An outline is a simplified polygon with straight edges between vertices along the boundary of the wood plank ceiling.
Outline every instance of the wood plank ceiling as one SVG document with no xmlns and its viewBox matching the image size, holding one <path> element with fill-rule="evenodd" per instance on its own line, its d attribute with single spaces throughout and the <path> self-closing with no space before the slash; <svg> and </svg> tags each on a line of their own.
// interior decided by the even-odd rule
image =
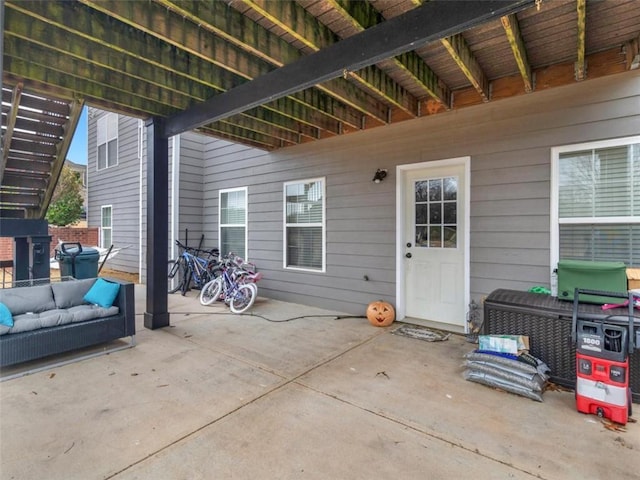
<svg viewBox="0 0 640 480">
<path fill-rule="evenodd" d="M 170 118 L 245 84 L 320 52 L 398 17 L 410 15 L 414 9 L 436 8 L 443 0 L 423 4 L 423 0 L 223 0 L 213 1 L 181 0 L 89 0 L 67 1 L 35 0 L 4 0 L 3 94 L 2 127 L 4 147 L 1 168 L 0 208 L 19 211 L 25 216 L 41 219 L 68 146 L 68 134 L 74 130 L 79 106 L 83 104 L 143 118 L 154 116 Z M 345 68 L 341 75 L 278 98 L 266 98 L 257 105 L 198 126 L 198 131 L 269 151 L 493 101 L 637 68 L 640 31 L 640 0 L 532 0 L 515 12 L 486 21 L 360 68 Z M 13 168 L 30 158 L 39 164 L 32 169 Z M 46 136 L 48 158 L 35 145 Z M 30 110 L 20 99 L 45 103 Z M 60 109 L 55 120 L 43 117 Z M 464 2 L 454 2 L 459 9 L 466 8 Z M 57 105 L 56 109 L 46 107 L 46 101 Z M 33 141 L 32 152 L 24 144 Z"/>
</svg>

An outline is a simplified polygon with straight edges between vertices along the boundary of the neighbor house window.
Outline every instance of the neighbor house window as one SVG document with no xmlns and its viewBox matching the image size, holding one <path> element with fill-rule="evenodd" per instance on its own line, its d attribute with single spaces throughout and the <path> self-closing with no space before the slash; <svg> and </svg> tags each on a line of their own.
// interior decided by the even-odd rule
<svg viewBox="0 0 640 480">
<path fill-rule="evenodd" d="M 101 239 L 100 238 L 101 247 L 105 248 L 109 248 L 112 244 L 112 206 L 101 206 L 101 227 L 100 231 Z"/>
<path fill-rule="evenodd" d="M 108 113 L 97 120 L 97 142 L 98 154 L 97 169 L 100 170 L 117 165 L 118 163 L 118 115 L 113 113 Z"/>
<path fill-rule="evenodd" d="M 284 267 L 318 271 L 325 271 L 325 180 L 322 178 L 293 182 L 284 183 L 284 215 L 285 229 L 284 252 Z"/>
<path fill-rule="evenodd" d="M 247 258 L 247 187 L 233 189 L 221 190 L 219 194 L 219 227 L 220 253 L 224 255 L 231 252 L 245 259 Z"/>
<path fill-rule="evenodd" d="M 554 195 L 552 216 L 554 223 L 552 227 L 552 263 L 560 259 L 570 259 L 594 261 L 622 261 L 628 266 L 640 266 L 640 137 L 629 138 L 553 149 Z"/>
</svg>

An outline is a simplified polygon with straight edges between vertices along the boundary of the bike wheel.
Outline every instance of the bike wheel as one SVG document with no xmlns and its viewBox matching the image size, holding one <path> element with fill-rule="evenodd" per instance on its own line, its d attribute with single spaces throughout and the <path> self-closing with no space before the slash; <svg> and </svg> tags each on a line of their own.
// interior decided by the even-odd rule
<svg viewBox="0 0 640 480">
<path fill-rule="evenodd" d="M 186 292 L 190 290 L 193 276 L 193 271 L 191 267 L 185 262 L 183 278 L 181 285 L 181 292 L 182 296 L 185 296 Z"/>
<path fill-rule="evenodd" d="M 200 301 L 202 305 L 209 305 L 213 303 L 218 300 L 223 289 L 222 278 L 218 277 L 204 285 L 201 290 L 200 295 Z"/>
<path fill-rule="evenodd" d="M 184 262 L 181 258 L 177 260 L 168 260 L 168 293 L 174 293 L 182 288 L 182 283 L 184 280 L 184 271 L 185 267 Z"/>
<path fill-rule="evenodd" d="M 256 290 L 245 283 L 245 285 L 240 285 L 235 293 L 231 299 L 230 304 L 230 310 L 234 313 L 242 313 L 249 309 L 253 304 L 255 300 L 256 296 Z"/>
</svg>

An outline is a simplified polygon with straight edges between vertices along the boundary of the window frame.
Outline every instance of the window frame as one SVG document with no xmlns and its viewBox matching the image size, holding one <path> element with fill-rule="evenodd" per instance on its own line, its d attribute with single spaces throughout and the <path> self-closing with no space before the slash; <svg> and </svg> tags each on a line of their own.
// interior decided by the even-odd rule
<svg viewBox="0 0 640 480">
<path fill-rule="evenodd" d="M 566 153 L 626 146 L 640 143 L 640 135 L 613 139 L 561 146 L 551 148 L 551 170 L 550 215 L 550 251 L 551 285 L 555 284 L 555 271 L 559 258 L 560 236 L 559 232 L 561 224 L 640 224 L 640 216 L 578 217 L 568 217 L 561 220 L 559 212 L 559 206 L 560 154 Z"/>
<path fill-rule="evenodd" d="M 101 213 L 100 218 L 100 246 L 103 248 L 109 248 L 113 243 L 113 205 L 102 205 L 100 212 Z M 103 227 L 104 221 L 104 212 L 107 207 L 110 211 L 110 227 Z M 110 245 L 104 245 L 104 232 L 105 228 L 110 231 L 111 241 Z"/>
<path fill-rule="evenodd" d="M 326 273 L 326 181 L 326 177 L 317 177 L 313 178 L 283 182 L 283 269 L 288 270 L 309 272 L 312 273 Z M 287 265 L 287 244 L 288 239 L 287 232 L 288 227 L 300 227 L 300 226 L 317 228 L 321 226 L 322 232 L 322 264 L 321 268 L 314 268 L 302 266 L 295 266 Z M 287 222 L 287 187 L 291 185 L 296 185 L 312 183 L 320 182 L 322 186 L 322 222 L 304 224 Z"/>
<path fill-rule="evenodd" d="M 237 255 L 241 256 L 244 260 L 248 261 L 248 187 L 240 187 L 224 189 L 219 190 L 218 201 L 218 235 L 220 254 L 225 255 L 230 252 L 224 252 L 222 248 L 222 227 L 237 227 L 241 224 L 222 224 L 222 196 L 224 193 L 228 193 L 240 191 L 244 191 L 244 209 L 245 213 L 244 224 L 244 244 L 245 248 L 244 252 L 233 252 Z"/>
<path fill-rule="evenodd" d="M 119 162 L 118 148 L 119 144 L 119 119 L 118 114 L 110 112 L 98 118 L 97 122 L 96 149 L 96 171 L 101 171 L 118 166 Z M 109 162 L 109 151 L 110 153 L 109 143 L 115 139 L 115 163 L 111 164 Z M 101 168 L 99 152 L 101 145 L 105 145 L 106 153 L 105 166 Z M 104 141 L 101 141 L 101 132 L 104 131 Z"/>
</svg>

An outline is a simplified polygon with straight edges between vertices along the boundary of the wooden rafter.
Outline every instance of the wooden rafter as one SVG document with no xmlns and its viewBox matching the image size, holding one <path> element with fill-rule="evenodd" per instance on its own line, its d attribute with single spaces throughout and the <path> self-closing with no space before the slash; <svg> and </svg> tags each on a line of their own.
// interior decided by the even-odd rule
<svg viewBox="0 0 640 480">
<path fill-rule="evenodd" d="M 225 41 L 194 23 L 187 21 L 174 12 L 154 3 L 140 2 L 123 2 L 119 0 L 104 0 L 99 2 L 91 0 L 78 0 L 83 4 L 103 13 L 166 43 L 233 73 L 245 81 L 262 76 L 272 70 L 272 66 L 241 49 Z M 302 98 L 295 93 L 289 97 L 304 106 L 356 128 L 360 126 L 360 114 L 352 112 L 340 117 L 338 112 L 345 112 L 344 106 L 335 104 L 335 100 L 328 97 L 323 99 L 323 105 L 305 103 L 307 99 Z M 172 34 L 177 31 L 184 32 L 179 38 Z"/>
<path fill-rule="evenodd" d="M 524 83 L 525 92 L 529 93 L 532 92 L 534 87 L 533 82 L 531 67 L 528 60 L 524 42 L 516 15 L 510 15 L 501 17 L 501 22 L 508 40 L 521 76 Z"/>
<path fill-rule="evenodd" d="M 586 77 L 585 49 L 586 29 L 586 0 L 577 0 L 576 6 L 577 12 L 577 59 L 575 65 L 575 77 L 576 81 L 583 81 Z"/>
<path fill-rule="evenodd" d="M 509 2 L 499 1 L 466 2 L 463 8 L 448 2 L 431 2 L 340 42 L 242 85 L 171 117 L 166 121 L 164 135 L 171 136 L 219 120 L 262 104 L 269 99 L 283 97 L 295 91 L 300 91 L 336 76 L 345 70 L 357 70 L 386 58 L 404 53 L 419 45 L 441 39 L 447 33 L 456 33 L 481 23 L 492 17 L 510 14 L 525 8 L 530 4 L 531 0 L 516 0 Z M 426 20 L 441 16 L 440 21 L 433 23 Z"/>
<path fill-rule="evenodd" d="M 429 4 L 434 14 L 421 20 L 425 26 L 458 17 L 461 11 L 488 3 L 484 1 L 362 0 L 221 0 L 150 0 L 126 2 L 118 0 L 34 1 L 4 0 L 3 81 L 6 87 L 24 83 L 23 103 L 44 96 L 69 102 L 78 97 L 95 107 L 138 117 L 158 116 L 170 119 L 201 104 L 221 106 L 217 98 L 361 34 Z M 442 35 L 467 41 L 452 44 L 461 59 L 473 52 L 486 68 L 490 89 L 483 89 L 483 77 L 473 73 L 473 63 L 463 61 L 472 80 L 465 82 L 446 50 L 415 43 L 408 51 L 383 50 L 371 63 L 327 59 L 332 66 L 344 65 L 329 76 L 318 60 L 305 65 L 324 74 L 293 75 L 300 84 L 282 78 L 287 93 L 268 85 L 247 105 L 239 97 L 231 110 L 215 108 L 213 112 L 227 111 L 227 117 L 217 118 L 206 133 L 269 150 L 408 119 L 415 110 L 414 96 L 423 111 L 434 114 L 444 111 L 448 93 L 431 95 L 425 86 L 456 85 L 456 109 L 479 104 L 490 95 L 496 99 L 509 97 L 531 89 L 541 90 L 571 83 L 583 77 L 594 78 L 638 67 L 638 13 L 629 2 L 604 1 L 543 2 L 538 11 L 531 10 L 516 18 L 501 8 L 507 1 L 495 1 L 493 15 Z M 32 153 L 11 150 L 0 166 L 13 182 L 22 172 L 13 168 L 31 161 L 44 171 L 24 181 L 38 191 L 43 177 L 49 176 L 50 162 L 40 160 L 52 147 L 31 132 L 41 131 L 43 137 L 59 136 L 60 125 L 48 123 L 45 112 L 26 116 L 15 119 L 12 145 L 34 145 Z M 4 89 L 3 135 L 10 124 L 11 90 Z M 502 27 L 480 26 L 481 21 L 502 19 Z M 515 62 L 504 56 L 505 39 L 509 40 Z M 247 4 L 260 5 L 270 16 L 265 17 Z M 370 45 L 362 45 L 360 54 L 369 58 Z M 518 5 L 524 9 L 540 2 L 533 0 Z M 445 4 L 457 6 L 447 11 Z M 393 42 L 396 31 L 387 38 Z"/>
<path fill-rule="evenodd" d="M 23 89 L 23 83 L 21 82 L 15 86 L 12 92 L 12 96 L 11 105 L 7 114 L 7 120 L 5 133 L 2 139 L 2 155 L 0 159 L 0 183 L 1 185 L 4 179 L 4 174 L 11 145 L 14 129 L 16 122 L 21 97 Z"/>
<path fill-rule="evenodd" d="M 489 82 L 481 67 L 477 61 L 474 55 L 461 33 L 446 38 L 442 39 L 441 43 L 449 53 L 455 62 L 481 97 L 484 102 L 490 101 Z"/>
<path fill-rule="evenodd" d="M 386 61 L 391 63 L 409 76 L 417 87 L 448 109 L 450 107 L 451 93 L 435 74 L 415 52 L 410 51 Z M 351 0 L 322 0 L 328 6 L 340 14 L 343 19 L 349 22 L 354 33 L 358 33 L 384 21 L 383 17 L 369 2 L 355 2 Z M 382 69 L 383 62 L 379 65 Z"/>
<path fill-rule="evenodd" d="M 209 30 L 229 42 L 276 67 L 280 67 L 301 58 L 303 54 L 296 48 L 262 26 L 251 21 L 244 15 L 220 1 L 210 2 L 203 2 L 195 0 L 154 0 L 154 1 Z M 341 102 L 381 122 L 385 122 L 387 117 L 386 106 L 347 81 L 338 77 L 317 86 L 318 89 L 330 95 Z"/>
<path fill-rule="evenodd" d="M 132 34 L 128 34 L 113 26 L 107 40 L 100 42 L 91 36 L 90 26 L 77 15 L 72 15 L 71 6 L 63 5 L 64 22 L 56 21 L 54 6 L 48 1 L 43 7 L 48 17 L 44 18 L 32 17 L 18 10 L 7 9 L 7 17 L 14 27 L 7 37 L 7 52 L 21 55 L 36 65 L 41 58 L 46 68 L 50 68 L 55 58 L 60 56 L 61 72 L 77 73 L 78 81 L 88 87 L 81 93 L 88 98 L 99 98 L 102 90 L 97 84 L 100 78 L 105 79 L 108 90 L 116 89 L 125 93 L 122 98 L 126 105 L 127 95 L 134 95 L 132 101 L 135 106 L 135 94 L 157 101 L 172 110 L 202 101 L 240 83 L 234 75 L 198 58 L 189 57 L 187 53 L 176 52 L 172 57 L 172 62 L 168 62 L 162 51 L 150 48 L 148 43 Z M 284 101 L 285 111 L 264 107 L 268 111 L 263 117 L 273 117 L 273 123 L 311 138 L 317 135 L 310 123 L 335 131 L 339 128 L 336 120 L 316 115 L 313 119 L 306 118 L 307 126 L 300 123 L 301 119 L 285 112 L 294 112 L 297 106 L 291 101 Z M 25 46 L 13 47 L 19 41 L 33 43 L 39 47 L 31 47 L 37 50 L 26 55 Z M 94 83 L 84 82 L 80 70 L 96 72 L 90 78 Z M 153 112 L 158 115 L 166 115 L 168 110 L 159 106 Z M 157 97 L 164 89 L 174 97 L 164 96 L 164 101 Z M 114 79 L 121 77 L 130 84 L 118 84 Z M 86 58 L 87 46 L 92 53 L 91 58 Z M 79 41 L 69 41 L 75 37 Z M 70 68 L 71 63 L 78 68 Z M 159 76 L 158 69 L 164 74 Z"/>
<path fill-rule="evenodd" d="M 338 38 L 330 29 L 322 24 L 302 7 L 294 2 L 273 2 L 266 0 L 239 0 L 239 2 L 254 10 L 268 19 L 304 45 L 312 52 L 317 52 L 324 48 L 337 42 Z M 344 73 L 365 88 L 395 107 L 401 109 L 413 117 L 418 117 L 418 103 L 415 98 L 376 67 L 369 66 L 357 71 L 345 71 Z"/>
</svg>

